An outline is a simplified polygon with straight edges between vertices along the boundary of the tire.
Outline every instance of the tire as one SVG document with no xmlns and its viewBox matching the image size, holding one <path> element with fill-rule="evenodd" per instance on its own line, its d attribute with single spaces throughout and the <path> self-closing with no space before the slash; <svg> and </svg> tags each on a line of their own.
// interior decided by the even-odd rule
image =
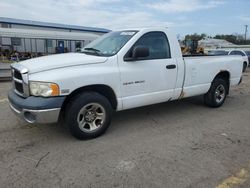
<svg viewBox="0 0 250 188">
<path fill-rule="evenodd" d="M 216 78 L 212 83 L 210 88 L 208 92 L 204 95 L 204 101 L 207 106 L 216 108 L 222 106 L 226 99 L 228 92 L 229 88 L 228 84 L 225 80 L 220 78 Z"/>
<path fill-rule="evenodd" d="M 245 61 L 243 64 L 243 72 L 246 72 L 247 67 L 247 63 Z"/>
<path fill-rule="evenodd" d="M 66 108 L 66 113 L 65 117 L 66 123 L 72 135 L 78 139 L 91 139 L 103 135 L 111 123 L 112 116 L 113 112 L 113 108 L 107 98 L 95 92 L 85 92 L 77 95 L 73 98 Z"/>
</svg>

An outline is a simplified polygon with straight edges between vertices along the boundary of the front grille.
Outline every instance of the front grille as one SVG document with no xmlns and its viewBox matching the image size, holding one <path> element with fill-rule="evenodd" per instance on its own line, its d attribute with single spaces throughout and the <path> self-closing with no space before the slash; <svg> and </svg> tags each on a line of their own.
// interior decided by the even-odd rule
<svg viewBox="0 0 250 188">
<path fill-rule="evenodd" d="M 21 73 L 15 70 L 14 71 L 14 77 L 17 79 L 22 80 L 22 76 Z"/>
<path fill-rule="evenodd" d="M 21 94 L 23 94 L 24 90 L 23 92 L 23 84 L 21 83 L 15 82 L 15 89 Z"/>
<path fill-rule="evenodd" d="M 13 85 L 16 93 L 19 95 L 23 96 L 24 92 L 23 86 L 23 82 L 22 75 L 18 70 L 14 69 L 12 71 L 13 81 Z"/>
<path fill-rule="evenodd" d="M 22 97 L 28 97 L 29 95 L 28 78 L 28 71 L 25 67 L 18 63 L 16 63 L 11 65 L 12 71 L 11 70 L 12 74 L 13 86 L 15 93 Z"/>
</svg>

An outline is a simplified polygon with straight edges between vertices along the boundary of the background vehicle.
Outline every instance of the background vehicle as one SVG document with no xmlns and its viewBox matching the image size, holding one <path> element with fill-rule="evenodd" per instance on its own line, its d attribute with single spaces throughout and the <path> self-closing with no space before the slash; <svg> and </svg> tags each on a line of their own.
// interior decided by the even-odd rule
<svg viewBox="0 0 250 188">
<path fill-rule="evenodd" d="M 238 55 L 242 56 L 243 66 L 242 71 L 245 72 L 247 67 L 249 66 L 250 54 L 250 51 L 248 52 L 249 55 L 246 54 L 248 53 L 246 52 L 242 50 L 234 50 L 226 51 L 228 50 L 215 49 L 217 50 L 212 50 L 208 51 L 208 55 L 218 56 L 223 55 Z"/>
<path fill-rule="evenodd" d="M 229 51 L 228 55 L 241 55 L 243 58 L 243 72 L 245 72 L 247 67 L 249 66 L 249 59 L 245 51 L 241 50 L 233 50 Z"/>
<path fill-rule="evenodd" d="M 245 51 L 246 54 L 248 58 L 248 62 L 250 63 L 250 51 Z M 249 64 L 248 65 L 249 67 Z"/>
<path fill-rule="evenodd" d="M 228 51 L 222 50 L 210 50 L 209 52 L 208 50 L 208 55 L 212 55 L 216 56 L 223 55 L 228 55 Z"/>
<path fill-rule="evenodd" d="M 181 45 L 181 50 L 183 55 L 200 55 L 204 54 L 204 49 L 198 45 L 198 40 L 184 40 Z"/>
<path fill-rule="evenodd" d="M 82 139 L 94 138 L 104 133 L 110 124 L 113 111 L 117 111 L 194 96 L 199 95 L 204 95 L 204 100 L 205 104 L 211 107 L 220 107 L 224 102 L 231 86 L 239 84 L 241 80 L 242 72 L 241 57 L 235 56 L 219 56 L 183 57 L 175 34 L 165 28 L 140 29 L 117 31 L 104 35 L 84 48 L 81 53 L 73 53 L 54 55 L 28 60 L 20 63 L 12 64 L 13 84 L 13 90 L 10 91 L 8 96 L 10 106 L 14 113 L 30 123 L 48 123 L 57 122 L 60 116 L 65 120 L 72 134 L 76 137 Z"/>
</svg>

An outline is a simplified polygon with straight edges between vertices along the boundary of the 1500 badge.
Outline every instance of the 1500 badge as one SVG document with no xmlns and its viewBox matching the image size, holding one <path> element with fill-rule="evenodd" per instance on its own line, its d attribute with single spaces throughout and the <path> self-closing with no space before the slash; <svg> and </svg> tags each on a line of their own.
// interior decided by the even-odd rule
<svg viewBox="0 0 250 188">
<path fill-rule="evenodd" d="M 129 85 L 136 84 L 145 83 L 145 80 L 139 80 L 141 81 L 137 81 L 127 82 L 123 83 L 124 86 Z"/>
</svg>

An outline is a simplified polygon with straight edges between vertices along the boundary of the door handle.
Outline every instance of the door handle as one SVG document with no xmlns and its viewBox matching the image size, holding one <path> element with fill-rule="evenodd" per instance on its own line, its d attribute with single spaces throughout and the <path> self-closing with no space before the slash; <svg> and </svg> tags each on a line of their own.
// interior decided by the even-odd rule
<svg viewBox="0 0 250 188">
<path fill-rule="evenodd" d="M 171 65 L 167 65 L 166 68 L 167 69 L 175 69 L 176 67 L 176 65 L 172 64 Z"/>
</svg>

